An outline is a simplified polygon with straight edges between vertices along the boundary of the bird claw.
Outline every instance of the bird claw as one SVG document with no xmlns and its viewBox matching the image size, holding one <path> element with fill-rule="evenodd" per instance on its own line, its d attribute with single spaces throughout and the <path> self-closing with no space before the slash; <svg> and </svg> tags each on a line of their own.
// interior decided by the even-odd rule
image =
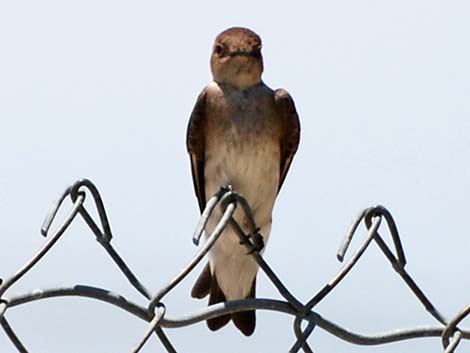
<svg viewBox="0 0 470 353">
<path fill-rule="evenodd" d="M 255 252 L 259 252 L 265 247 L 263 235 L 259 233 L 260 229 L 261 228 L 256 228 L 254 232 L 250 233 L 247 237 L 251 239 L 251 250 L 246 254 L 249 255 Z M 244 245 L 244 242 L 240 242 L 240 244 Z"/>
</svg>

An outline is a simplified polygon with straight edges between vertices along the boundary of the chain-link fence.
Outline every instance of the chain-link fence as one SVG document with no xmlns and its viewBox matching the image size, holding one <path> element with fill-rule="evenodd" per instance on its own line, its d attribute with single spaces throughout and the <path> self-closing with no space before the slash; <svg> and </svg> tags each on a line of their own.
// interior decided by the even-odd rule
<svg viewBox="0 0 470 353">
<path fill-rule="evenodd" d="M 166 335 L 164 329 L 188 326 L 207 319 L 244 310 L 267 310 L 283 312 L 293 316 L 293 326 L 295 337 L 289 352 L 313 352 L 309 345 L 308 340 L 312 332 L 318 327 L 343 340 L 358 345 L 377 345 L 423 337 L 441 337 L 443 352 L 447 353 L 454 352 L 462 339 L 470 339 L 470 331 L 458 328 L 458 324 L 470 313 L 470 305 L 466 307 L 451 320 L 446 319 L 434 306 L 405 269 L 406 260 L 395 222 L 388 210 L 381 206 L 374 206 L 364 210 L 353 222 L 339 249 L 337 256 L 342 263 L 359 225 L 364 222 L 368 232 L 356 251 L 331 280 L 306 303 L 302 303 L 287 289 L 258 252 L 259 247 L 251 242 L 251 235 L 256 234 L 257 228 L 249 205 L 242 195 L 223 187 L 209 200 L 197 226 L 193 238 L 194 243 L 198 245 L 210 215 L 216 207 L 222 207 L 223 213 L 217 225 L 196 254 L 180 272 L 165 286 L 156 293 L 152 293 L 141 283 L 111 244 L 112 234 L 102 199 L 97 188 L 91 181 L 83 179 L 66 189 L 54 204 L 40 231 L 49 238 L 39 251 L 23 266 L 14 274 L 0 282 L 0 322 L 3 329 L 19 352 L 28 352 L 25 345 L 16 334 L 6 318 L 6 311 L 14 307 L 34 301 L 54 297 L 71 296 L 86 297 L 109 303 L 149 323 L 146 331 L 131 351 L 135 353 L 140 351 L 154 332 L 168 353 L 177 351 Z M 413 329 L 401 329 L 373 335 L 363 335 L 352 332 L 330 321 L 319 314 L 313 309 L 345 278 L 374 240 L 394 269 L 429 313 L 439 324 L 434 327 L 421 327 Z M 212 305 L 199 312 L 186 315 L 182 318 L 172 318 L 165 315 L 166 311 L 164 297 L 184 279 L 207 254 L 226 226 L 232 227 L 240 238 L 240 242 L 247 250 L 247 256 L 252 256 L 285 300 L 261 299 L 249 299 L 233 301 Z M 7 290 L 18 281 L 40 261 L 66 231 L 77 215 L 81 216 L 94 234 L 97 240 L 117 265 L 133 287 L 149 301 L 147 307 L 141 306 L 105 289 L 88 286 L 79 286 L 37 290 L 18 296 L 4 296 Z M 72 202 L 72 208 L 65 219 L 53 234 L 49 234 L 51 226 L 63 202 L 68 196 Z M 251 232 L 246 235 L 232 216 L 237 207 L 241 207 L 249 222 Z M 98 212 L 100 226 L 92 217 L 85 206 L 86 195 L 91 195 Z M 393 250 L 389 247 L 379 232 L 383 220 L 393 241 Z"/>
</svg>

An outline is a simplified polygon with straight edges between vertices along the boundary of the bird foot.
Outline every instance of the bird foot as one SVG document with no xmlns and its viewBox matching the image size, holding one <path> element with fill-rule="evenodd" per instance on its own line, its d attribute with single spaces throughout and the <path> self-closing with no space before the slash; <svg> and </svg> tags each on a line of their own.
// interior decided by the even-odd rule
<svg viewBox="0 0 470 353">
<path fill-rule="evenodd" d="M 223 192 L 232 192 L 233 190 L 233 188 L 231 184 L 228 184 L 221 186 L 220 190 Z"/>
<path fill-rule="evenodd" d="M 253 233 L 248 234 L 248 238 L 251 239 L 251 243 L 252 249 L 246 254 L 251 254 L 255 252 L 259 252 L 263 249 L 265 245 L 264 243 L 264 239 L 261 233 L 259 233 L 260 229 L 261 228 L 256 228 Z M 242 244 L 243 246 L 243 242 L 239 242 Z"/>
</svg>

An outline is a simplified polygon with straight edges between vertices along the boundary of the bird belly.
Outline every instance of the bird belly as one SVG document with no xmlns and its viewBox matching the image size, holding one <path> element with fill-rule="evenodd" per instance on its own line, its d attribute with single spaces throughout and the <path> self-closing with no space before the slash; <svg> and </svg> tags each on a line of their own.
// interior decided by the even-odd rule
<svg viewBox="0 0 470 353">
<path fill-rule="evenodd" d="M 229 138 L 218 144 L 214 150 L 206 150 L 205 179 L 205 190 L 208 199 L 223 186 L 231 185 L 234 191 L 243 195 L 247 200 L 252 210 L 256 224 L 259 228 L 266 246 L 271 228 L 271 215 L 278 189 L 280 157 L 279 148 L 272 139 L 254 136 L 250 139 L 246 137 L 239 143 L 235 143 Z M 254 279 L 258 270 L 258 266 L 244 246 L 240 244 L 240 239 L 228 225 L 210 252 L 210 262 L 211 272 L 215 274 L 220 287 L 228 300 L 245 298 L 249 293 Z M 250 231 L 243 210 L 239 205 L 235 212 L 234 217 L 247 235 Z M 209 220 L 206 231 L 210 234 L 220 219 L 222 212 L 218 206 Z"/>
</svg>

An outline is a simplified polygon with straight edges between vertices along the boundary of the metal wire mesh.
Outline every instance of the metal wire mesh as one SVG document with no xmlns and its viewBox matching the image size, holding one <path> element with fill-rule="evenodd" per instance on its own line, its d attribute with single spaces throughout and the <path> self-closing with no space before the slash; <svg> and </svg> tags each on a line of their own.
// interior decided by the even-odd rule
<svg viewBox="0 0 470 353">
<path fill-rule="evenodd" d="M 164 329 L 188 326 L 213 317 L 245 310 L 268 310 L 286 313 L 294 316 L 293 327 L 295 339 L 288 352 L 313 352 L 308 341 L 311 334 L 317 328 L 322 329 L 342 340 L 359 345 L 378 345 L 424 337 L 441 337 L 443 352 L 447 353 L 456 352 L 461 339 L 470 339 L 470 331 L 458 328 L 459 323 L 470 314 L 470 305 L 466 307 L 451 320 L 447 320 L 435 307 L 405 269 L 406 259 L 395 222 L 389 211 L 382 206 L 373 206 L 362 211 L 352 223 L 341 245 L 337 255 L 339 261 L 343 262 L 350 244 L 359 226 L 363 222 L 368 230 L 367 235 L 352 256 L 343 265 L 336 275 L 306 303 L 302 303 L 287 289 L 258 252 L 259 244 L 253 243 L 251 239 L 242 229 L 232 216 L 237 207 L 241 207 L 249 222 L 253 235 L 257 229 L 249 204 L 243 196 L 227 188 L 222 188 L 209 200 L 197 226 L 193 238 L 194 243 L 198 245 L 209 217 L 216 207 L 222 207 L 223 213 L 218 224 L 195 255 L 181 271 L 156 293 L 152 293 L 141 283 L 111 244 L 112 234 L 102 199 L 98 190 L 92 182 L 86 179 L 81 179 L 65 190 L 55 203 L 47 216 L 41 229 L 42 234 L 48 238 L 44 245 L 14 274 L 0 282 L 0 323 L 4 331 L 19 352 L 28 352 L 27 348 L 16 334 L 6 318 L 7 310 L 26 303 L 53 297 L 74 296 L 91 298 L 111 304 L 149 323 L 146 331 L 140 341 L 129 351 L 136 353 L 140 351 L 152 334 L 156 335 L 168 353 L 177 351 L 166 335 Z M 373 335 L 364 335 L 352 332 L 330 321 L 319 314 L 314 309 L 348 274 L 368 248 L 373 240 L 397 273 L 428 312 L 439 324 L 434 327 L 422 327 L 411 329 L 399 329 Z M 285 300 L 261 299 L 245 299 L 212 305 L 201 311 L 178 318 L 167 317 L 164 297 L 174 288 L 197 266 L 220 236 L 226 226 L 233 227 L 240 239 L 240 243 L 247 248 L 247 256 L 252 256 Z M 149 301 L 147 307 L 141 306 L 121 296 L 104 289 L 90 286 L 79 286 L 37 290 L 21 295 L 8 297 L 4 296 L 7 291 L 40 261 L 66 231 L 77 215 L 81 216 L 95 236 L 97 240 L 117 265 L 133 287 Z M 72 202 L 72 208 L 63 222 L 53 234 L 49 234 L 51 226 L 62 204 L 68 196 Z M 87 210 L 84 202 L 90 193 L 98 212 L 99 226 Z M 389 247 L 379 231 L 384 219 L 393 242 L 393 250 Z M 304 321 L 307 325 L 302 329 Z"/>
</svg>

